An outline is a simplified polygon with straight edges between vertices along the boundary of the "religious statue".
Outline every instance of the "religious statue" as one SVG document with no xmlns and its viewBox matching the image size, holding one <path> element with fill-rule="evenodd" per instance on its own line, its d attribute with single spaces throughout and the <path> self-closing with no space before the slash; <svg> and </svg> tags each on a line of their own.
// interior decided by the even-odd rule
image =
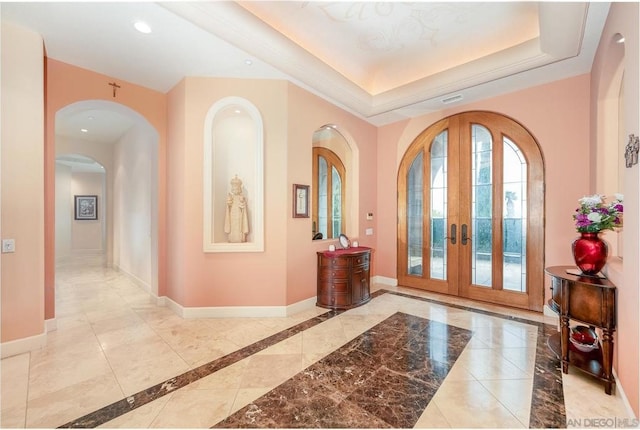
<svg viewBox="0 0 640 430">
<path fill-rule="evenodd" d="M 247 211 L 247 204 L 246 199 L 243 195 L 242 190 L 242 182 L 236 175 L 231 181 L 231 191 L 228 195 L 224 230 L 228 235 L 228 242 L 233 243 L 241 243 L 246 241 L 246 235 L 249 231 Z"/>
</svg>

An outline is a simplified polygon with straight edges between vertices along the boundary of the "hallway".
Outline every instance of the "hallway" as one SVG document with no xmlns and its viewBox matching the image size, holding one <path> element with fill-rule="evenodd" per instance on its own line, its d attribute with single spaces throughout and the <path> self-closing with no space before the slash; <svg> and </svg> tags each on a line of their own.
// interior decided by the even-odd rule
<svg viewBox="0 0 640 430">
<path fill-rule="evenodd" d="M 2 360 L 2 428 L 75 426 L 140 428 L 277 427 L 406 427 L 426 428 L 499 427 L 507 428 L 585 426 L 586 420 L 604 418 L 617 423 L 630 419 L 619 393 L 607 397 L 599 384 L 574 370 L 563 376 L 564 394 L 556 380 L 560 373 L 549 356 L 544 333 L 555 331 L 555 325 L 545 325 L 540 315 L 474 303 L 471 310 L 469 302 L 406 289 L 373 284 L 374 298 L 366 305 L 343 313 L 316 308 L 285 318 L 248 318 L 182 319 L 167 308 L 150 303 L 149 295 L 123 274 L 104 268 L 100 258 L 86 255 L 58 268 L 56 294 L 57 330 L 48 333 L 46 348 Z"/>
</svg>

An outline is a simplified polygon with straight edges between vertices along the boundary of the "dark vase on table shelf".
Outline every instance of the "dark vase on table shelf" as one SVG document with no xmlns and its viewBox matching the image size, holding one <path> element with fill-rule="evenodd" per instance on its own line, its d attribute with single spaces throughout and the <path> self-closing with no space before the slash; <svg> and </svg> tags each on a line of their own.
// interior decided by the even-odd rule
<svg viewBox="0 0 640 430">
<path fill-rule="evenodd" d="M 576 266 L 580 269 L 583 274 L 592 276 L 599 273 L 606 263 L 608 255 L 608 245 L 599 236 L 599 232 L 580 232 L 581 236 L 572 243 L 572 250 Z"/>
</svg>

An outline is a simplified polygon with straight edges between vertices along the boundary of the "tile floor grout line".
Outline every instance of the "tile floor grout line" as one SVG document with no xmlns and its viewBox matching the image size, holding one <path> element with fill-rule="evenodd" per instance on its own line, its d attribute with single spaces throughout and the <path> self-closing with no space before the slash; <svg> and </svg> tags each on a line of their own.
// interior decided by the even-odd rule
<svg viewBox="0 0 640 430">
<path fill-rule="evenodd" d="M 473 335 L 473 331 L 397 310 L 397 311 L 286 381 L 233 414 L 215 424 L 212 428 L 241 428 L 248 426 L 287 428 L 298 427 L 344 427 L 339 412 L 329 412 L 327 408 L 340 411 L 342 403 L 356 405 L 360 412 L 352 411 L 355 415 L 349 415 L 349 422 L 357 427 L 376 428 L 380 424 L 393 428 L 408 428 L 414 426 L 424 409 L 435 394 L 458 357 Z M 422 343 L 431 338 L 429 327 L 448 327 L 447 333 L 455 333 L 453 338 L 440 339 L 446 344 L 446 355 L 437 357 L 429 354 Z M 342 377 L 335 379 L 334 371 L 343 372 L 342 365 L 362 369 L 372 364 L 371 360 L 376 363 L 363 374 L 351 373 L 342 385 Z M 395 331 L 401 342 L 390 349 L 384 345 L 381 336 Z M 386 390 L 375 382 L 392 385 L 386 395 L 380 395 Z M 393 405 L 400 406 L 401 414 L 389 413 Z M 288 398 L 286 410 L 280 414 L 283 398 Z M 322 401 L 331 397 L 336 404 L 327 404 Z M 318 414 L 306 413 L 319 405 Z M 317 391 L 326 387 L 332 395 Z M 405 339 L 397 331 L 408 334 Z M 277 415 L 283 421 L 273 421 Z M 371 391 L 371 385 L 378 387 Z M 407 391 L 403 387 L 413 387 Z"/>
<path fill-rule="evenodd" d="M 281 331 L 210 362 L 197 367 L 104 407 L 58 427 L 59 428 L 92 428 L 107 422 L 161 397 L 252 355 L 294 335 L 343 313 L 343 310 L 330 310 L 325 313 L 314 317 Z M 385 294 L 390 294 L 415 300 L 423 301 L 462 310 L 535 326 L 539 328 L 535 363 L 534 382 L 534 391 L 536 391 L 535 382 L 538 371 L 538 352 L 541 337 L 545 334 L 544 326 L 551 326 L 545 323 L 511 315 L 506 315 L 482 309 L 478 309 L 459 304 L 448 303 L 433 299 L 385 289 L 378 289 L 371 294 L 372 298 Z M 565 422 L 564 399 L 562 398 L 563 407 L 559 419 Z M 535 397 L 532 392 L 532 410 L 534 406 Z M 541 427 L 554 427 L 545 423 Z M 535 416 L 531 410 L 530 417 Z"/>
<path fill-rule="evenodd" d="M 316 316 L 231 353 L 183 373 L 132 395 L 126 397 L 102 408 L 62 425 L 56 428 L 94 428 L 174 391 L 252 355 L 294 335 L 343 313 L 343 311 L 330 311 L 323 314 Z"/>
</svg>

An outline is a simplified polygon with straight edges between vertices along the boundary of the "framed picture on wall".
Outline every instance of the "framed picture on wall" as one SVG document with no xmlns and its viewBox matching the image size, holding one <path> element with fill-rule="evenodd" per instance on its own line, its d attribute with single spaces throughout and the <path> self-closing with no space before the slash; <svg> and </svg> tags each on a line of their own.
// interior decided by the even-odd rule
<svg viewBox="0 0 640 430">
<path fill-rule="evenodd" d="M 305 185 L 293 184 L 293 218 L 309 218 L 309 186 Z"/>
<path fill-rule="evenodd" d="M 98 201 L 96 195 L 75 195 L 75 212 L 74 220 L 98 220 Z"/>
</svg>

